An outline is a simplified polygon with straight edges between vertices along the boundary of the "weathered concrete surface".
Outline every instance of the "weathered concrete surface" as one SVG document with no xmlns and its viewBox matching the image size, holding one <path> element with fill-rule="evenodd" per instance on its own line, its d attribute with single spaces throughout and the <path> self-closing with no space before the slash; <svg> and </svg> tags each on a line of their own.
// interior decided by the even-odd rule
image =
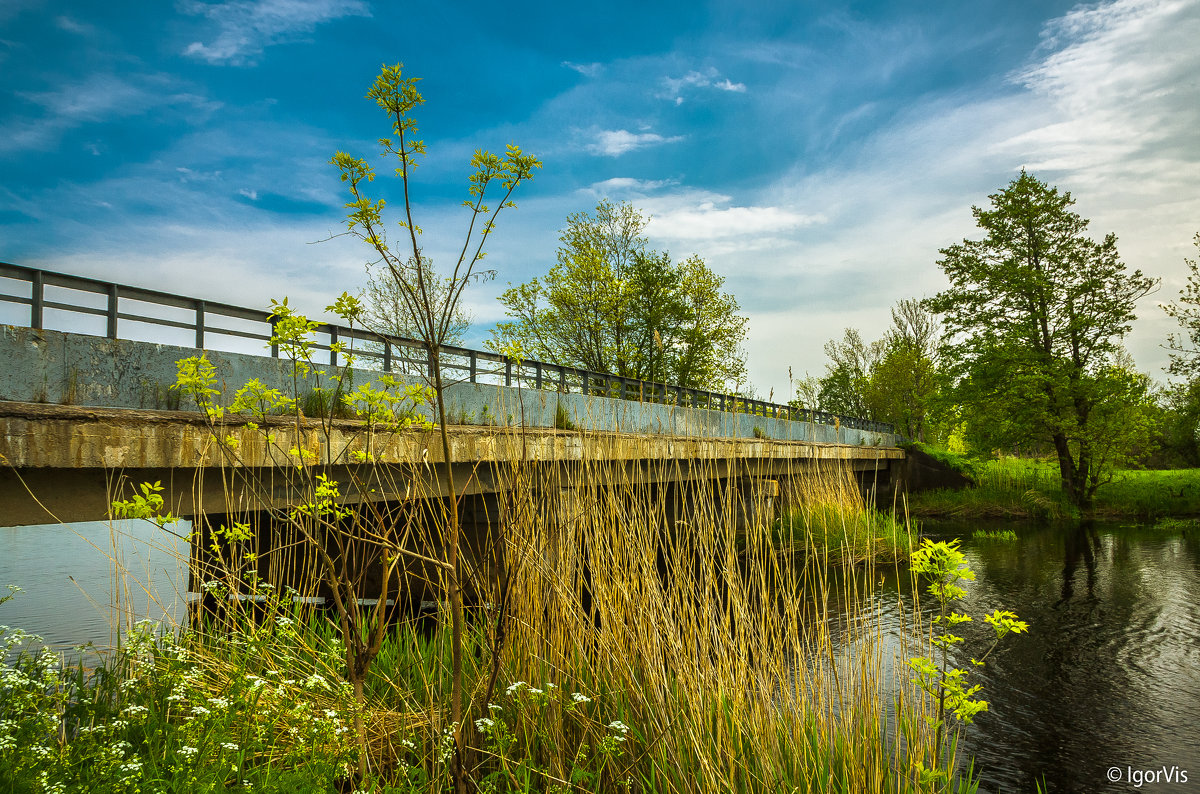
<svg viewBox="0 0 1200 794">
<path fill-rule="evenodd" d="M 162 481 L 174 513 L 229 512 L 234 507 L 266 500 L 277 507 L 287 504 L 293 491 L 288 482 L 298 460 L 293 450 L 305 450 L 307 462 L 330 467 L 331 477 L 347 484 L 367 470 L 371 478 L 353 498 L 383 499 L 445 495 L 449 489 L 441 480 L 442 445 L 437 431 L 414 430 L 368 436 L 362 422 L 338 420 L 326 430 L 317 421 L 296 422 L 272 418 L 260 429 L 249 428 L 241 417 L 209 426 L 198 413 L 81 407 L 9 402 L 0 404 L 0 526 L 58 521 L 104 519 L 115 479 L 120 473 L 133 482 Z M 900 448 L 754 439 L 700 437 L 527 428 L 455 426 L 450 428 L 450 450 L 458 492 L 485 493 L 497 490 L 513 463 L 538 467 L 588 466 L 592 478 L 615 481 L 718 479 L 737 476 L 774 477 L 821 460 L 841 460 L 858 470 L 879 471 L 905 456 Z M 379 466 L 359 466 L 353 463 L 353 453 L 370 454 Z"/>
<path fill-rule="evenodd" d="M 166 408 L 179 394 L 169 388 L 176 380 L 178 360 L 203 353 L 215 366 L 219 390 L 218 403 L 227 407 L 237 389 L 254 378 L 289 395 L 293 390 L 291 362 L 275 358 L 156 344 L 0 325 L 0 400 L 124 408 Z M 521 388 L 487 384 L 459 383 L 447 389 L 447 410 L 452 424 L 523 426 L 529 428 L 556 428 L 560 408 L 572 425 L 579 429 L 627 433 L 750 439 L 759 437 L 826 444 L 893 447 L 899 440 L 898 436 L 855 429 L 712 410 L 533 389 L 526 382 Z M 318 376 L 327 385 L 332 368 L 322 367 L 298 388 L 302 395 L 312 389 Z M 373 382 L 382 373 L 357 368 L 350 373 L 354 384 Z M 416 378 L 397 376 L 400 381 L 419 382 Z"/>
</svg>

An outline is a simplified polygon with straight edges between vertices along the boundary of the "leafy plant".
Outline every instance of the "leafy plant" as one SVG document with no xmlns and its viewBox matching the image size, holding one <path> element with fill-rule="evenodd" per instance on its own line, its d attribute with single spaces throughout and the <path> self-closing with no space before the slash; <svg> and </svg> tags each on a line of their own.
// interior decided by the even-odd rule
<svg viewBox="0 0 1200 794">
<path fill-rule="evenodd" d="M 927 591 L 937 600 L 938 612 L 931 627 L 930 640 L 941 661 L 927 657 L 912 657 L 907 662 L 916 675 L 914 682 L 937 701 L 936 713 L 931 719 L 936 731 L 933 761 L 929 767 L 920 769 L 922 778 L 934 783 L 944 782 L 948 773 L 939 763 L 943 739 L 949 733 L 946 723 L 948 715 L 953 717 L 958 725 L 970 724 L 977 714 L 987 709 L 987 702 L 974 697 L 983 687 L 970 684 L 968 670 L 950 668 L 950 657 L 953 647 L 964 642 L 964 638 L 953 633 L 954 627 L 972 620 L 971 616 L 951 610 L 951 605 L 967 595 L 963 583 L 976 579 L 959 547 L 959 541 L 935 541 L 925 538 L 918 549 L 912 553 L 910 569 L 913 575 L 927 582 Z M 981 666 L 1003 638 L 1010 633 L 1020 633 L 1028 630 L 1027 623 L 1017 620 L 1017 615 L 1011 611 L 996 610 L 983 618 L 995 631 L 995 640 L 980 658 L 970 660 L 973 665 Z"/>
</svg>

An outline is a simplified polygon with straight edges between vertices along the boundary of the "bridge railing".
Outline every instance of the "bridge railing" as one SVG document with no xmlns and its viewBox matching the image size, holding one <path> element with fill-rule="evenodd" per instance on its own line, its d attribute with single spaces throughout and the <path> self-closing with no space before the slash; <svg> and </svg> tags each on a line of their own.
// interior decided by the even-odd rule
<svg viewBox="0 0 1200 794">
<path fill-rule="evenodd" d="M 29 328 L 44 329 L 48 311 L 103 318 L 107 339 L 128 338 L 117 336 L 122 322 L 185 330 L 198 349 L 222 349 L 221 341 L 233 339 L 262 342 L 278 358 L 278 347 L 270 344 L 274 319 L 270 312 L 95 279 L 0 262 L 0 279 L 29 285 L 27 296 L 0 290 L 0 302 L 29 306 Z M 443 375 L 453 382 L 490 383 L 701 408 L 833 425 L 894 434 L 891 424 L 784 405 L 738 396 L 634 379 L 538 361 L 519 361 L 497 353 L 445 345 L 441 352 Z M 422 341 L 324 322 L 318 326 L 316 349 L 328 354 L 329 365 L 338 365 L 338 354 L 331 346 L 339 342 L 354 350 L 356 368 L 423 376 L 430 371 L 430 353 Z M 170 316 L 153 316 L 153 309 L 166 310 Z"/>
</svg>

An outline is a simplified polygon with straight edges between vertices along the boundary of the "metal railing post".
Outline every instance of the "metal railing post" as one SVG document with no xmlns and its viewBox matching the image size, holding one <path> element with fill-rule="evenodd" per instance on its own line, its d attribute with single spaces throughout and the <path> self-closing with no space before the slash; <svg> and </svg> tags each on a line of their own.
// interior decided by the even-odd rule
<svg viewBox="0 0 1200 794">
<path fill-rule="evenodd" d="M 337 353 L 336 346 L 338 338 L 338 329 L 336 325 L 330 325 L 330 365 L 336 367 L 337 365 Z"/>
<path fill-rule="evenodd" d="M 41 330 L 43 326 L 44 290 L 44 273 L 40 270 L 34 271 L 31 283 L 31 327 L 37 330 Z"/>
<path fill-rule="evenodd" d="M 392 364 L 392 354 L 390 341 L 385 339 L 384 341 L 383 356 L 383 364 L 384 372 L 389 373 L 391 372 Z"/>
<path fill-rule="evenodd" d="M 475 351 L 471 351 L 469 357 L 469 380 L 472 384 L 477 382 L 477 357 Z"/>
<path fill-rule="evenodd" d="M 542 364 L 539 362 L 535 362 L 535 387 L 537 390 L 541 390 L 543 385 L 543 379 Z"/>
<path fill-rule="evenodd" d="M 108 290 L 107 313 L 107 338 L 112 339 L 117 339 L 119 289 L 116 284 L 108 284 Z"/>
<path fill-rule="evenodd" d="M 277 324 L 278 320 L 273 314 L 269 319 L 272 340 L 276 338 Z M 276 341 L 272 341 L 271 346 L 271 356 L 277 358 L 279 357 L 279 346 Z"/>
<path fill-rule="evenodd" d="M 505 359 L 505 383 L 506 387 L 510 387 L 512 383 L 512 359 L 506 356 Z"/>
<path fill-rule="evenodd" d="M 195 347 L 200 350 L 204 350 L 205 312 L 205 302 L 197 299 L 195 307 L 195 313 L 196 317 L 195 326 Z"/>
</svg>

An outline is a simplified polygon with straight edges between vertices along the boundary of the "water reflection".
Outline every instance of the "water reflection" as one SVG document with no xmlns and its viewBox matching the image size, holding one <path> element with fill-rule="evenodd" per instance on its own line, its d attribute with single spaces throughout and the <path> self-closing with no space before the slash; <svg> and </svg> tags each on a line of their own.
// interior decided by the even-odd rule
<svg viewBox="0 0 1200 794">
<path fill-rule="evenodd" d="M 43 636 L 48 645 L 61 650 L 90 642 L 101 647 L 113 643 L 116 629 L 143 618 L 176 622 L 185 618 L 189 524 L 182 522 L 167 531 L 145 521 L 119 521 L 27 526 L 0 528 L 0 588 L 13 583 L 24 590 L 0 608 L 0 624 L 19 627 Z"/>
<path fill-rule="evenodd" d="M 965 610 L 974 616 L 997 608 L 1012 609 L 1030 624 L 1030 634 L 1007 639 L 978 676 L 990 707 L 966 733 L 964 747 L 975 756 L 984 781 L 981 791 L 1033 791 L 1038 780 L 1051 792 L 1133 791 L 1131 785 L 1108 782 L 1109 767 L 1155 768 L 1176 766 L 1200 772 L 1200 565 L 1197 538 L 1138 527 L 1086 523 L 1078 526 L 1018 527 L 1018 542 L 970 541 L 971 527 L 943 527 L 945 534 L 967 537 L 964 546 L 979 577 L 970 587 Z M 987 643 L 986 626 L 970 624 L 968 648 Z"/>
</svg>

